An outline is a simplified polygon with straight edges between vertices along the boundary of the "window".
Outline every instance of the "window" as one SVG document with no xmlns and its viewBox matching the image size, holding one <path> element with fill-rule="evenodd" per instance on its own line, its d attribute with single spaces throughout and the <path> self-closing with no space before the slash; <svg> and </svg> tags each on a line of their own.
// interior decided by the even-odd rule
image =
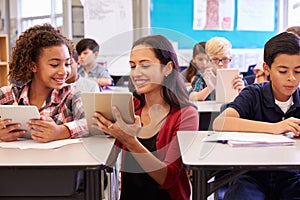
<svg viewBox="0 0 300 200">
<path fill-rule="evenodd" d="M 51 23 L 54 27 L 61 28 L 63 24 L 63 0 L 19 0 L 19 7 L 20 5 L 19 11 L 20 9 L 21 32 L 34 25 L 46 23 Z M 33 9 L 33 4 L 34 6 L 37 9 Z"/>
</svg>

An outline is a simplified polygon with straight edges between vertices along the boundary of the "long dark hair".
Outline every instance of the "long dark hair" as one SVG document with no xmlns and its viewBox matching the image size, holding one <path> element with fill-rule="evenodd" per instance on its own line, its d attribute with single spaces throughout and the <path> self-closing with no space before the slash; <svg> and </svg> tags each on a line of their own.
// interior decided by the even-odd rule
<svg viewBox="0 0 300 200">
<path fill-rule="evenodd" d="M 164 36 L 160 35 L 151 35 L 149 36 L 143 37 L 139 39 L 133 43 L 132 49 L 139 45 L 146 45 L 151 47 L 155 55 L 160 61 L 160 62 L 164 67 L 170 60 L 173 64 L 173 70 L 168 76 L 164 78 L 162 85 L 162 95 L 164 99 L 171 107 L 180 108 L 190 105 L 192 105 L 189 100 L 188 92 L 184 83 L 183 77 L 181 75 L 179 71 L 179 66 L 177 56 L 171 43 Z M 139 94 L 137 93 L 131 80 L 129 80 L 129 89 L 135 97 L 139 99 L 141 103 L 138 109 L 145 105 L 145 99 L 144 94 Z"/>
<path fill-rule="evenodd" d="M 199 42 L 198 44 L 197 42 L 193 48 L 193 55 L 192 59 L 193 58 L 190 62 L 188 67 L 187 68 L 186 74 L 187 74 L 186 78 L 188 82 L 191 82 L 191 79 L 197 74 L 198 68 L 194 62 L 193 61 L 194 58 L 200 53 L 202 53 L 206 55 L 205 48 L 205 46 L 206 42 Z"/>
</svg>

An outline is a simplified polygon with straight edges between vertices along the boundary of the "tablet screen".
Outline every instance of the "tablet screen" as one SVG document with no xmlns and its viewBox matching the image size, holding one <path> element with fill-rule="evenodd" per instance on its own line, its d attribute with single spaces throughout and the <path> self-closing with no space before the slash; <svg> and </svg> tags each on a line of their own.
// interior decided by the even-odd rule
<svg viewBox="0 0 300 200">
<path fill-rule="evenodd" d="M 38 110 L 36 106 L 32 106 L 14 105 L 0 105 L 0 115 L 2 119 L 10 119 L 12 120 L 11 124 L 20 123 L 21 123 L 21 128 L 19 129 L 18 130 L 26 130 L 26 132 L 24 136 L 22 137 L 31 138 L 31 135 L 29 129 L 26 125 L 29 120 L 32 119 L 39 119 L 40 117 L 39 111 Z M 13 130 L 16 131 L 18 131 L 17 130 Z"/>
</svg>

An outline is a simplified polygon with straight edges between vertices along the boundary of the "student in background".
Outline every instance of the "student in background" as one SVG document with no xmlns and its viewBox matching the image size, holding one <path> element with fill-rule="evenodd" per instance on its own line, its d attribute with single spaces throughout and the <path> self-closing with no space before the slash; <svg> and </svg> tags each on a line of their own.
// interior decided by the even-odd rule
<svg viewBox="0 0 300 200">
<path fill-rule="evenodd" d="M 205 43 L 207 42 L 198 42 L 193 48 L 193 54 L 192 59 L 190 62 L 189 66 L 183 71 L 181 73 L 184 77 L 186 82 L 186 86 L 191 86 L 191 84 L 193 81 L 196 75 L 199 75 L 201 78 L 203 75 L 204 71 L 207 66 L 209 60 L 207 55 L 205 51 Z"/>
<path fill-rule="evenodd" d="M 224 111 L 215 120 L 213 124 L 213 129 L 219 131 L 265 132 L 272 134 L 281 134 L 291 132 L 296 136 L 299 136 L 300 128 L 300 91 L 299 87 L 300 79 L 300 39 L 293 33 L 283 32 L 270 39 L 264 46 L 264 71 L 270 77 L 270 81 L 260 84 L 253 84 L 246 87 Z M 299 170 L 292 171 L 252 171 L 240 176 L 234 181 L 225 195 L 225 199 L 251 199 L 255 200 L 264 199 L 300 199 L 300 177 Z"/>
<path fill-rule="evenodd" d="M 49 24 L 37 25 L 30 28 L 23 32 L 17 40 L 15 46 L 12 51 L 11 61 L 9 65 L 9 79 L 12 84 L 9 86 L 4 86 L 0 88 L 0 104 L 9 105 L 34 105 L 40 110 L 41 119 L 31 120 L 28 124 L 33 140 L 44 142 L 69 138 L 75 138 L 88 134 L 87 124 L 80 96 L 80 92 L 70 85 L 66 85 L 65 82 L 70 72 L 71 60 L 73 49 L 72 43 Z M 0 124 L 2 124 L 0 131 L 0 139 L 3 141 L 12 141 L 16 140 L 23 135 L 25 131 L 10 132 L 20 127 L 18 124 L 14 125 L 6 126 L 9 122 L 8 120 L 0 119 Z"/>
<path fill-rule="evenodd" d="M 71 71 L 66 81 L 66 83 L 70 84 L 71 83 L 75 83 L 76 88 L 77 88 L 82 92 L 100 92 L 100 88 L 102 87 L 99 87 L 97 82 L 93 80 L 79 76 L 77 71 L 80 66 L 80 65 L 78 62 L 78 56 L 77 52 L 74 52 L 73 54 L 71 67 Z"/>
<path fill-rule="evenodd" d="M 296 34 L 299 38 L 300 36 L 300 26 L 292 26 L 288 28 L 287 27 L 286 32 L 290 32 Z"/>
<path fill-rule="evenodd" d="M 179 70 L 178 60 L 172 45 L 166 38 L 160 35 L 153 35 L 141 38 L 134 43 L 130 55 L 130 64 L 131 68 L 130 77 L 130 89 L 134 95 L 135 113 L 138 117 L 135 124 L 126 124 L 122 119 L 121 115 L 115 107 L 114 112 L 117 119 L 115 123 L 106 119 L 99 113 L 95 113 L 95 118 L 97 121 L 97 128 L 109 134 L 117 139 L 117 144 L 122 147 L 122 152 L 121 199 L 168 199 L 189 200 L 191 192 L 187 171 L 183 166 L 176 137 L 177 131 L 184 130 L 198 130 L 198 113 L 194 106 L 189 102 L 187 90 Z"/>
<path fill-rule="evenodd" d="M 76 50 L 79 56 L 79 62 L 81 65 L 78 70 L 78 74 L 83 77 L 94 79 L 97 81 L 98 85 L 104 88 L 113 84 L 113 80 L 105 66 L 100 66 L 96 61 L 99 51 L 99 47 L 98 43 L 94 40 L 89 38 L 86 38 L 79 41 L 76 46 Z"/>
<path fill-rule="evenodd" d="M 228 68 L 231 61 L 231 52 L 232 46 L 230 42 L 226 38 L 220 37 L 215 37 L 206 42 L 205 49 L 208 55 L 210 60 L 210 66 L 205 71 L 202 79 L 194 80 L 192 84 L 193 90 L 189 95 L 190 99 L 194 101 L 203 100 L 215 100 L 216 75 L 216 69 Z M 236 89 L 240 92 L 245 86 L 244 82 L 241 75 L 237 76 L 232 81 L 232 87 Z"/>
</svg>

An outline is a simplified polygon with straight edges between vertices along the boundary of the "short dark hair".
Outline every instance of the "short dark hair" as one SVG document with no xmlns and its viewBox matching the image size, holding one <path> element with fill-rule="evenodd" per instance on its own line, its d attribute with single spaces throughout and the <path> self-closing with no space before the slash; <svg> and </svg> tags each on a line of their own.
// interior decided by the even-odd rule
<svg viewBox="0 0 300 200">
<path fill-rule="evenodd" d="M 270 68 L 275 58 L 280 54 L 287 54 L 291 55 L 298 54 L 300 53 L 300 38 L 294 34 L 292 33 L 287 32 L 283 32 L 273 37 L 268 41 L 267 42 L 264 47 L 264 61 Z"/>
<path fill-rule="evenodd" d="M 98 52 L 99 50 L 99 44 L 93 39 L 89 38 L 85 38 L 81 40 L 77 43 L 76 48 L 76 50 L 79 56 L 84 50 L 88 49 L 92 50 L 94 52 Z"/>
</svg>

